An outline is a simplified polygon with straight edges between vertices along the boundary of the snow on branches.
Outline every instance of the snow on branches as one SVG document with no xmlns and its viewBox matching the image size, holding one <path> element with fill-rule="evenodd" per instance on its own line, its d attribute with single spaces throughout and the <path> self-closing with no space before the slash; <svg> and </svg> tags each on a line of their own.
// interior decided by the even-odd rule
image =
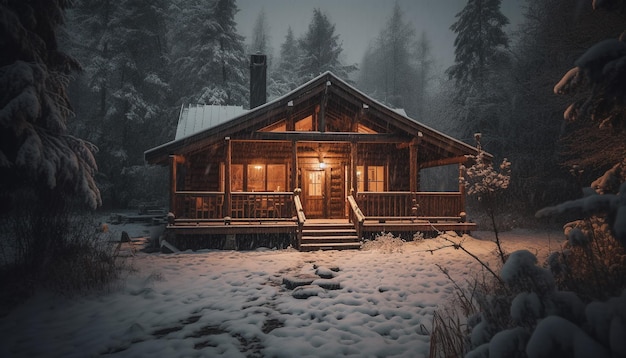
<svg viewBox="0 0 626 358">
<path fill-rule="evenodd" d="M 505 157 L 499 167 L 499 171 L 495 169 L 493 165 L 488 159 L 480 144 L 480 134 L 475 134 L 478 144 L 477 146 L 478 154 L 468 156 L 469 161 L 475 163 L 469 167 L 463 167 L 466 176 L 460 178 L 461 184 L 465 185 L 466 190 L 468 195 L 474 195 L 480 200 L 484 200 L 489 196 L 493 196 L 503 190 L 508 188 L 510 182 L 511 168 L 511 163 Z"/>
<path fill-rule="evenodd" d="M 566 213 L 573 214 L 580 217 L 595 215 L 606 215 L 607 221 L 611 228 L 611 232 L 622 245 L 626 248 L 626 159 L 606 172 L 603 176 L 594 181 L 591 186 L 591 190 L 586 191 L 587 195 L 579 199 L 566 202 L 539 210 L 536 214 L 537 217 L 542 217 L 553 216 Z"/>
<path fill-rule="evenodd" d="M 71 112 L 66 90 L 69 70 L 79 68 L 77 63 L 57 49 L 54 30 L 62 21 L 61 13 L 68 4 L 64 1 L 42 3 L 27 9 L 12 3 L 0 3 L 0 12 L 7 16 L 0 16 L 0 29 L 12 29 L 10 36 L 5 37 L 4 49 L 10 49 L 0 53 L 0 172 L 3 179 L 0 183 L 0 194 L 11 195 L 15 189 L 26 186 L 38 190 L 51 189 L 72 193 L 94 208 L 100 204 L 100 194 L 94 179 L 97 166 L 93 155 L 97 148 L 90 143 L 69 135 L 66 124 Z"/>
<path fill-rule="evenodd" d="M 599 42 L 588 49 L 575 63 L 575 67 L 569 70 L 554 87 L 555 94 L 571 94 L 584 91 L 584 96 L 570 104 L 564 113 L 564 118 L 568 120 L 574 120 L 584 116 L 589 116 L 593 121 L 598 122 L 600 127 L 626 127 L 626 31 L 617 39 L 607 39 Z"/>
</svg>

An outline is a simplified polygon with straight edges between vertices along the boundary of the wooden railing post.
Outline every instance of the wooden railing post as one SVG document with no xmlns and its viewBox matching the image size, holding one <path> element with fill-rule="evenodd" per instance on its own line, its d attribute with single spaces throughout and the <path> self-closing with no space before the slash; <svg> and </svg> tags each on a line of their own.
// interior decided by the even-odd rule
<svg viewBox="0 0 626 358">
<path fill-rule="evenodd" d="M 466 190 L 464 182 L 462 179 L 465 177 L 465 172 L 464 168 L 465 168 L 463 164 L 459 164 L 459 185 L 460 201 L 460 205 L 461 209 L 459 214 L 461 217 L 465 217 L 466 215 L 465 207 L 466 203 Z"/>
<path fill-rule="evenodd" d="M 289 190 L 295 190 L 298 186 L 298 173 L 297 162 L 298 164 L 297 157 L 297 141 L 293 140 L 292 143 L 291 165 L 291 177 L 290 186 Z"/>
<path fill-rule="evenodd" d="M 174 154 L 169 156 L 170 172 L 170 183 L 169 208 L 169 212 L 173 213 L 177 218 L 178 214 L 176 211 L 176 199 L 177 177 L 177 158 Z"/>
<path fill-rule="evenodd" d="M 358 185 L 357 164 L 357 158 L 358 154 L 357 145 L 355 142 L 350 142 L 350 177 L 351 195 L 355 195 L 358 191 Z"/>
<path fill-rule="evenodd" d="M 225 195 L 224 197 L 223 216 L 227 221 L 231 216 L 231 207 L 232 203 L 231 188 L 231 178 L 232 146 L 232 142 L 230 137 L 225 137 L 226 145 L 225 171 L 224 190 Z"/>
<path fill-rule="evenodd" d="M 411 142 L 409 146 L 409 154 L 410 186 L 410 191 L 414 192 L 418 191 L 419 170 L 418 161 L 418 139 L 414 138 Z"/>
<path fill-rule="evenodd" d="M 347 197 L 350 207 L 350 220 L 353 224 L 358 235 L 359 239 L 362 239 L 362 235 L 363 225 L 365 218 L 352 194 Z"/>
<path fill-rule="evenodd" d="M 301 189 L 297 187 L 294 191 L 294 199 L 293 197 L 294 207 L 296 212 L 297 226 L 296 241 L 295 245 L 298 250 L 301 243 L 303 231 L 303 227 L 306 219 L 300 197 Z"/>
</svg>

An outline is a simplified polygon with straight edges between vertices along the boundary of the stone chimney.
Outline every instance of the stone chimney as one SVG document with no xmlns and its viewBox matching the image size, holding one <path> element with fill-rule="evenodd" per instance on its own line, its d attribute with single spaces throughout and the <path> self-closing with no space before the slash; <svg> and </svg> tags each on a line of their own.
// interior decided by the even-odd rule
<svg viewBox="0 0 626 358">
<path fill-rule="evenodd" d="M 267 56 L 262 54 L 258 53 L 256 54 L 252 54 L 250 60 L 250 109 L 260 106 L 266 103 L 267 99 L 266 88 Z"/>
</svg>

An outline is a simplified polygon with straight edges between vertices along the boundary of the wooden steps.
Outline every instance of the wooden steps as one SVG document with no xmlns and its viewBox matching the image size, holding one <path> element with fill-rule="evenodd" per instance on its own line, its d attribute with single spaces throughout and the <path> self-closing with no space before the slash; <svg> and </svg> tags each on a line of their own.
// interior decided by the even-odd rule
<svg viewBox="0 0 626 358">
<path fill-rule="evenodd" d="M 360 240 L 352 224 L 348 223 L 305 223 L 302 233 L 302 239 L 300 245 L 300 251 L 329 250 L 360 249 L 361 245 Z"/>
</svg>

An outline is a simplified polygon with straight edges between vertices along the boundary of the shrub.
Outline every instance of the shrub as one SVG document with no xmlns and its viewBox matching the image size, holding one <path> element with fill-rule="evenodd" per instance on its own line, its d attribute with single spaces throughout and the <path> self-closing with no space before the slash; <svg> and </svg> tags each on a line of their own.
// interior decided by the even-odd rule
<svg viewBox="0 0 626 358">
<path fill-rule="evenodd" d="M 623 288 L 626 288 L 626 250 L 611 234 L 609 224 L 602 217 L 592 216 L 592 217 L 570 223 L 565 226 L 565 233 L 568 239 L 561 251 L 553 253 L 549 258 L 547 263 L 555 277 L 557 284 L 561 289 L 575 292 L 586 301 L 590 301 L 594 299 L 604 299 L 614 296 L 618 296 Z"/>
<path fill-rule="evenodd" d="M 468 159 L 474 163 L 469 167 L 464 167 L 465 176 L 459 178 L 461 183 L 465 186 L 468 195 L 475 197 L 480 204 L 486 211 L 489 217 L 492 229 L 495 235 L 495 242 L 497 246 L 501 261 L 505 262 L 504 252 L 501 245 L 496 217 L 496 213 L 500 211 L 501 201 L 501 193 L 508 188 L 510 182 L 511 172 L 511 164 L 505 157 L 500 165 L 498 170 L 495 169 L 482 149 L 480 140 L 481 138 L 481 133 L 475 133 L 478 154 L 468 156 Z"/>
<path fill-rule="evenodd" d="M 450 352 L 460 352 L 467 357 L 526 357 L 581 356 L 582 352 L 600 356 L 623 356 L 626 352 L 621 337 L 626 336 L 626 328 L 621 322 L 626 322 L 626 257 L 624 249 L 612 234 L 611 225 L 602 217 L 593 216 L 566 225 L 564 230 L 568 240 L 561 251 L 551 255 L 545 267 L 539 266 L 535 255 L 523 249 L 510 254 L 496 277 L 489 275 L 476 278 L 465 288 L 455 285 L 457 293 L 452 304 L 444 307 L 438 311 L 433 320 L 433 345 L 431 357 L 439 357 Z M 459 297 L 465 298 L 466 306 L 476 307 L 478 313 L 459 316 L 457 310 L 450 311 L 449 306 L 458 307 Z M 457 337 L 464 333 L 464 340 Z"/>
<path fill-rule="evenodd" d="M 386 233 L 382 232 L 376 236 L 374 240 L 366 241 L 362 246 L 362 250 L 375 250 L 379 251 L 383 253 L 395 253 L 393 252 L 401 253 L 403 250 L 403 246 L 405 241 L 400 238 L 396 238 L 392 233 Z"/>
<path fill-rule="evenodd" d="M 99 225 L 92 216 L 70 210 L 71 206 L 61 200 L 54 202 L 46 201 L 27 193 L 22 193 L 24 205 L 17 206 L 8 216 L 1 218 L 0 227 L 3 234 L 1 247 L 2 261 L 0 265 L 0 279 L 3 289 L 0 295 L 0 304 L 10 307 L 21 302 L 39 287 L 48 289 L 61 294 L 71 294 L 107 288 L 119 278 L 124 269 L 129 267 L 124 259 L 116 255 L 115 244 L 109 234 L 98 233 Z"/>
</svg>

